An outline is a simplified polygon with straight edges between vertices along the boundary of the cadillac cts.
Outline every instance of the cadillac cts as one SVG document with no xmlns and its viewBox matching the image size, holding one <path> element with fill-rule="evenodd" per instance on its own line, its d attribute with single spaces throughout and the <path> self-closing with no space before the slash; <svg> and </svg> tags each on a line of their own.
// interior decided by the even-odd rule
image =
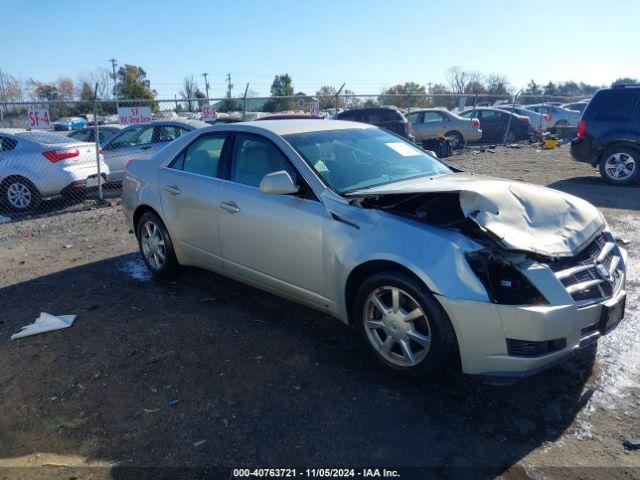
<svg viewBox="0 0 640 480">
<path fill-rule="evenodd" d="M 390 369 L 416 376 L 438 373 L 450 364 L 459 364 L 465 373 L 501 377 L 527 376 L 558 362 L 613 328 L 624 317 L 626 253 L 616 242 L 600 212 L 586 201 L 554 190 L 518 182 L 458 172 L 403 139 L 378 128 L 359 123 L 321 120 L 275 120 L 215 126 L 191 132 L 172 142 L 150 160 L 130 162 L 124 178 L 123 205 L 128 224 L 134 229 L 143 259 L 154 275 L 169 276 L 181 265 L 203 267 L 326 312 L 357 327 L 376 358 Z"/>
</svg>

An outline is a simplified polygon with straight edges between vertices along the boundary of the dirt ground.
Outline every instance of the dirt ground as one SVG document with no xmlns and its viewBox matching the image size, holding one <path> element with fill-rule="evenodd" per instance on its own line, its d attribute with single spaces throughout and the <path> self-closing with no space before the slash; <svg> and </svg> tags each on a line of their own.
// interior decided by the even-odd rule
<svg viewBox="0 0 640 480">
<path fill-rule="evenodd" d="M 490 386 L 456 373 L 419 383 L 396 378 L 378 369 L 354 330 L 323 314 L 202 270 L 185 269 L 177 281 L 164 283 L 150 278 L 138 257 L 136 245 L 115 206 L 0 224 L 0 478 L 178 478 L 198 475 L 214 467 L 434 467 L 432 473 L 464 478 L 546 479 L 551 478 L 640 478 L 640 451 L 626 450 L 622 443 L 627 436 L 640 436 L 640 317 L 636 308 L 640 292 L 637 258 L 640 254 L 640 188 L 606 186 L 591 167 L 571 161 L 566 145 L 550 152 L 527 146 L 520 149 L 499 148 L 483 152 L 472 151 L 450 158 L 450 165 L 469 171 L 524 180 L 575 193 L 600 207 L 616 234 L 629 240 L 630 273 L 627 317 L 615 331 L 565 364 L 507 387 Z M 13 341 L 9 337 L 43 312 L 79 315 L 72 328 Z M 135 467 L 163 467 L 148 477 Z"/>
</svg>

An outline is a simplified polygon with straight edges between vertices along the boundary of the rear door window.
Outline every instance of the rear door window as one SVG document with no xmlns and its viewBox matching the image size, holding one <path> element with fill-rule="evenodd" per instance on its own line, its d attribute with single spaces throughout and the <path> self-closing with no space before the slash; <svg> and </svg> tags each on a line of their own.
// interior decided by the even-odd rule
<svg viewBox="0 0 640 480">
<path fill-rule="evenodd" d="M 180 169 L 184 171 L 213 178 L 218 177 L 219 166 L 226 137 L 223 133 L 215 135 L 206 135 L 200 138 L 193 143 L 176 159 L 171 167 L 176 169 Z"/>
<path fill-rule="evenodd" d="M 591 119 L 596 121 L 611 122 L 625 122 L 632 119 L 633 113 L 637 106 L 640 92 L 628 90 L 610 90 L 600 92 L 592 99 L 588 107 L 585 117 L 587 120 Z"/>
<path fill-rule="evenodd" d="M 424 123 L 430 123 L 428 124 L 439 123 L 444 122 L 444 116 L 439 112 L 424 112 Z"/>
<path fill-rule="evenodd" d="M 117 148 L 123 148 L 149 144 L 151 143 L 154 127 L 135 127 L 123 133 L 112 141 L 109 145 L 110 149 Z"/>
</svg>

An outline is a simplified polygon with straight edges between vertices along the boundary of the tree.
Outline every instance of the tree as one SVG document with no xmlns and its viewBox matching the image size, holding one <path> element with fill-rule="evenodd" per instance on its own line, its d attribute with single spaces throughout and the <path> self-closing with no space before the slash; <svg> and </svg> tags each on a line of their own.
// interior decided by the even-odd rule
<svg viewBox="0 0 640 480">
<path fill-rule="evenodd" d="M 59 77 L 56 81 L 55 85 L 58 92 L 59 100 L 66 101 L 73 100 L 74 94 L 74 84 L 72 80 L 68 77 Z"/>
<path fill-rule="evenodd" d="M 292 96 L 294 91 L 291 77 L 287 73 L 279 75 L 276 75 L 271 86 L 271 96 L 275 97 Z M 263 109 L 269 112 L 282 111 L 287 109 L 289 104 L 288 99 L 280 98 L 271 98 L 264 104 Z"/>
<path fill-rule="evenodd" d="M 414 107 L 426 101 L 424 97 L 420 98 L 419 96 L 424 96 L 426 93 L 426 88 L 414 82 L 405 82 L 404 84 L 400 84 L 390 87 L 383 91 L 378 100 L 382 105 L 394 105 L 398 107 Z"/>
<path fill-rule="evenodd" d="M 59 99 L 59 93 L 57 87 L 54 85 L 41 82 L 33 79 L 29 79 L 28 83 L 32 89 L 32 97 L 36 100 L 55 101 Z"/>
<path fill-rule="evenodd" d="M 114 92 L 114 80 L 111 71 L 103 66 L 93 71 L 89 72 L 88 79 L 88 83 L 92 86 L 98 85 L 97 96 L 101 99 L 109 99 L 113 98 Z"/>
<path fill-rule="evenodd" d="M 93 100 L 94 95 L 94 91 L 91 87 L 90 84 L 85 81 L 86 82 L 83 82 L 79 92 L 79 96 L 80 100 L 86 101 L 90 101 Z"/>
<path fill-rule="evenodd" d="M 117 97 L 121 99 L 129 99 L 152 100 L 155 96 L 154 92 L 150 90 L 150 82 L 146 77 L 146 72 L 140 67 L 130 65 L 126 65 L 119 68 L 117 72 L 117 78 L 116 89 Z"/>
<path fill-rule="evenodd" d="M 544 95 L 547 96 L 554 96 L 558 94 L 557 90 L 557 86 L 551 81 L 550 80 L 544 88 Z"/>
<path fill-rule="evenodd" d="M 450 91 L 453 93 L 457 93 L 459 94 L 464 93 L 466 85 L 470 79 L 470 72 L 464 70 L 459 66 L 453 66 L 448 69 L 445 73 L 445 77 L 450 87 Z"/>
<path fill-rule="evenodd" d="M 319 106 L 321 110 L 324 110 L 332 108 L 336 108 L 336 100 L 335 96 L 337 92 L 336 88 L 332 86 L 325 85 L 316 91 L 316 96 L 319 102 Z"/>
<path fill-rule="evenodd" d="M 524 92 L 524 94 L 534 96 L 543 94 L 542 93 L 542 91 L 539 85 L 532 79 L 531 79 L 526 88 Z"/>
<path fill-rule="evenodd" d="M 203 92 L 198 88 L 197 88 L 194 95 L 194 98 L 198 99 L 197 101 L 198 105 L 198 109 L 201 110 L 203 106 L 207 104 L 206 97 L 205 93 Z"/>
<path fill-rule="evenodd" d="M 611 85 L 612 87 L 618 85 L 623 85 L 627 84 L 632 85 L 640 84 L 640 80 L 628 77 L 622 77 L 624 78 L 619 78 L 614 81 Z"/>
<path fill-rule="evenodd" d="M 197 89 L 197 85 L 195 79 L 192 74 L 183 78 L 183 87 L 180 93 L 181 97 L 187 100 L 187 106 L 190 113 L 192 110 L 192 99 L 195 98 L 195 93 Z"/>
</svg>

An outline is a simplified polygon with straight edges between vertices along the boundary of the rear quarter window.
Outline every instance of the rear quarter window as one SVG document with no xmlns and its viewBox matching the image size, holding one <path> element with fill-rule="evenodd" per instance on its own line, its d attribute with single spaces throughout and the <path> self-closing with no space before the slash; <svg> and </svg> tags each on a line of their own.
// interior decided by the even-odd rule
<svg viewBox="0 0 640 480">
<path fill-rule="evenodd" d="M 640 97 L 640 91 L 608 90 L 597 93 L 595 97 L 590 102 L 583 117 L 587 120 L 618 122 L 623 122 L 631 120 L 638 105 L 638 101 Z"/>
<path fill-rule="evenodd" d="M 9 151 L 14 149 L 17 145 L 17 141 L 11 138 L 5 137 L 0 137 L 0 152 Z"/>
</svg>

